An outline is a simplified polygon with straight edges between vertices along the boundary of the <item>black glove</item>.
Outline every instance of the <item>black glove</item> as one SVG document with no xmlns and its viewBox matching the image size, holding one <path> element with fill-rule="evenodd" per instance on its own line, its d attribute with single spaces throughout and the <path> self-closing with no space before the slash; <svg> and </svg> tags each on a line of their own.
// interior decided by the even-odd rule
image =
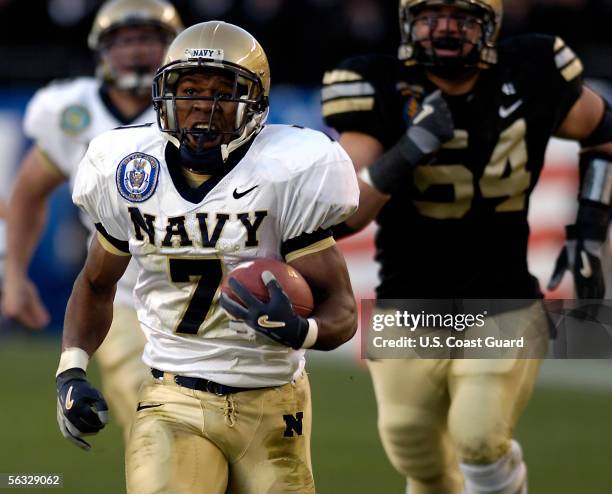
<svg viewBox="0 0 612 494">
<path fill-rule="evenodd" d="M 451 113 L 442 95 L 441 90 L 437 90 L 425 98 L 420 111 L 413 119 L 411 125 L 397 143 L 366 169 L 370 183 L 380 191 L 387 194 L 403 189 L 415 166 L 429 163 L 442 144 L 453 138 L 454 134 L 454 125 Z"/>
<path fill-rule="evenodd" d="M 426 97 L 418 114 L 412 119 L 412 123 L 406 132 L 406 138 L 414 144 L 419 150 L 423 157 L 436 153 L 442 144 L 452 139 L 454 135 L 454 125 L 452 115 L 439 89 Z"/>
<path fill-rule="evenodd" d="M 599 240 L 589 239 L 578 225 L 567 225 L 566 230 L 566 242 L 557 259 L 553 273 L 548 284 L 548 289 L 553 290 L 559 286 L 566 270 L 570 270 L 573 276 L 576 294 L 578 299 L 603 299 L 605 292 L 605 283 L 602 271 L 601 251 L 603 242 Z"/>
<path fill-rule="evenodd" d="M 57 415 L 58 424 L 63 435 L 80 448 L 87 450 L 91 450 L 91 445 L 82 439 L 82 436 L 95 434 L 104 427 L 108 420 L 108 407 L 101 393 L 87 381 L 85 372 L 79 368 L 72 368 L 63 372 L 56 377 L 57 393 L 58 398 Z"/>
<path fill-rule="evenodd" d="M 308 334 L 309 324 L 307 319 L 296 314 L 289 299 L 272 273 L 264 270 L 261 277 L 268 290 L 270 297 L 269 302 L 262 302 L 253 295 L 241 284 L 233 278 L 229 278 L 229 286 L 241 300 L 243 305 L 232 300 L 223 293 L 220 298 L 220 306 L 233 317 L 239 320 L 243 320 L 248 326 L 281 344 L 296 349 L 301 348 Z"/>
</svg>

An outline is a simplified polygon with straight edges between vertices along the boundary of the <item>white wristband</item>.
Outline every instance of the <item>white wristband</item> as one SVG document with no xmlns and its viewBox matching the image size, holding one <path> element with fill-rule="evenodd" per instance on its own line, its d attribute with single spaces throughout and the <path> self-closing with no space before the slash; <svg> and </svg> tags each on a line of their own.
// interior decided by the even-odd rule
<svg viewBox="0 0 612 494">
<path fill-rule="evenodd" d="M 301 348 L 306 349 L 311 348 L 316 342 L 318 335 L 318 325 L 315 319 L 311 318 L 307 319 L 309 325 L 308 332 L 304 341 Z"/>
<path fill-rule="evenodd" d="M 65 371 L 72 368 L 79 368 L 86 372 L 89 359 L 89 356 L 85 350 L 77 347 L 71 347 L 64 350 L 61 355 L 59 365 L 56 374 L 56 376 Z"/>
</svg>

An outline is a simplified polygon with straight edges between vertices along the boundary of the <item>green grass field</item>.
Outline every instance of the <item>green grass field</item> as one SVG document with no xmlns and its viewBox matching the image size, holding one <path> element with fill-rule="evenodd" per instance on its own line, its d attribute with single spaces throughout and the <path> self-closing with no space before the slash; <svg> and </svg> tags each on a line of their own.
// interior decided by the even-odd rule
<svg viewBox="0 0 612 494">
<path fill-rule="evenodd" d="M 18 333 L 13 338 L 0 338 L 0 373 L 3 385 L 0 400 L 0 473 L 63 473 L 65 493 L 111 494 L 124 492 L 122 450 L 119 430 L 112 423 L 94 440 L 94 448 L 89 454 L 77 449 L 61 437 L 56 425 L 54 377 L 59 347 L 58 340 Z M 348 362 L 345 356 L 331 354 L 319 357 L 309 366 L 314 402 L 313 459 L 319 494 L 403 494 L 403 481 L 388 464 L 377 437 L 375 407 L 367 371 Z M 520 424 L 517 434 L 524 447 L 529 467 L 531 494 L 605 494 L 611 492 L 612 393 L 539 386 Z"/>
</svg>

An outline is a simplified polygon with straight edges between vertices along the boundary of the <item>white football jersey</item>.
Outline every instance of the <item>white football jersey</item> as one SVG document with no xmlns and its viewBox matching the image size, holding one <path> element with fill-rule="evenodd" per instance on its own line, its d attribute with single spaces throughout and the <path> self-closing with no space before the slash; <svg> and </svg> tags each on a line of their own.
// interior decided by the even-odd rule
<svg viewBox="0 0 612 494">
<path fill-rule="evenodd" d="M 72 80 L 56 81 L 37 91 L 27 106 L 24 121 L 24 131 L 27 136 L 35 141 L 37 146 L 49 160 L 51 165 L 59 170 L 69 181 L 72 189 L 78 164 L 86 153 L 89 143 L 95 136 L 122 125 L 121 121 L 104 102 L 100 90 L 100 81 L 94 78 L 84 77 Z M 132 262 L 118 286 L 115 302 L 125 305 L 133 306 L 133 289 L 138 271 Z M 151 106 L 139 116 L 132 120 L 130 124 L 139 124 L 156 121 L 156 114 Z M 82 216 L 83 224 L 93 233 L 93 226 Z"/>
<path fill-rule="evenodd" d="M 318 131 L 272 124 L 264 128 L 246 148 L 233 151 L 245 155 L 221 178 L 211 178 L 196 190 L 187 186 L 175 157 L 178 153 L 175 146 L 154 126 L 120 129 L 106 133 L 93 140 L 79 168 L 73 195 L 74 202 L 85 210 L 99 227 L 101 244 L 113 252 L 129 252 L 137 262 L 139 271 L 135 292 L 139 320 L 148 340 L 143 359 L 151 367 L 178 374 L 205 378 L 227 385 L 247 387 L 273 386 L 288 382 L 304 368 L 304 353 L 275 343 L 239 322 L 231 322 L 218 305 L 219 288 L 223 275 L 244 260 L 261 257 L 288 261 L 333 245 L 330 227 L 342 221 L 357 209 L 359 195 L 357 181 L 351 161 L 340 145 Z"/>
</svg>

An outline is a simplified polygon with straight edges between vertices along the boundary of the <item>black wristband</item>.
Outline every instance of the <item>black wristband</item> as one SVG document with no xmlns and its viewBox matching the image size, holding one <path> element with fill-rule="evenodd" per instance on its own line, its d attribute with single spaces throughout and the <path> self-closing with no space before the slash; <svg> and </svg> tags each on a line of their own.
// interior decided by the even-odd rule
<svg viewBox="0 0 612 494">
<path fill-rule="evenodd" d="M 576 228 L 582 238 L 604 242 L 607 234 L 609 219 L 609 207 L 602 203 L 585 200 L 580 200 L 576 222 Z"/>
<path fill-rule="evenodd" d="M 398 142 L 386 152 L 368 168 L 369 175 L 373 186 L 381 192 L 386 194 L 390 194 L 399 189 L 400 190 L 404 188 L 405 183 L 409 180 L 413 170 L 417 165 L 423 163 L 426 155 L 423 152 L 406 134 L 400 138 Z"/>
</svg>

